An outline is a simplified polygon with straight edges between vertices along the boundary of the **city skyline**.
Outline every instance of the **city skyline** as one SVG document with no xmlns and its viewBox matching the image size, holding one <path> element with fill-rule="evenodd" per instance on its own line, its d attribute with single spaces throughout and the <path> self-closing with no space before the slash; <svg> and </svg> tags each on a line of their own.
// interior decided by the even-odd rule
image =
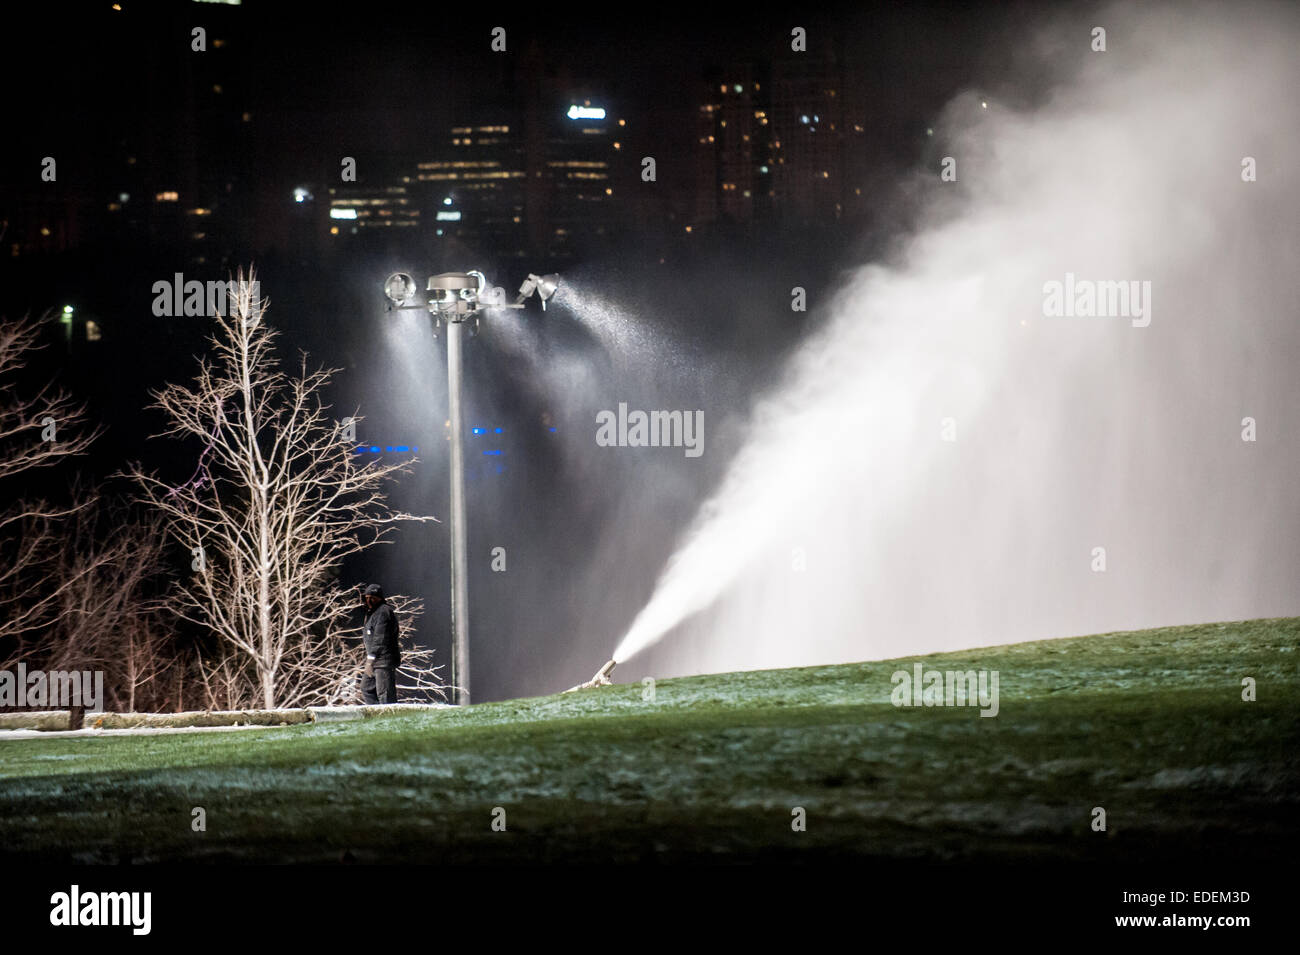
<svg viewBox="0 0 1300 955">
<path fill-rule="evenodd" d="M 611 71 L 579 29 L 558 46 L 551 30 L 511 26 L 495 51 L 496 28 L 460 26 L 461 42 L 422 60 L 418 33 L 389 48 L 347 41 L 318 21 L 271 20 L 264 6 L 193 3 L 161 10 L 106 4 L 76 23 L 67 65 L 40 97 L 20 105 L 34 122 L 19 123 L 21 148 L 7 153 L 0 188 L 6 257 L 56 253 L 92 243 L 186 244 L 191 265 L 225 267 L 275 249 L 320 252 L 323 239 L 369 222 L 327 222 L 329 194 L 373 199 L 432 176 L 419 166 L 464 160 L 455 129 L 507 126 L 514 155 L 492 157 L 525 188 L 488 222 L 473 220 L 482 203 L 471 202 L 454 227 L 439 226 L 426 198 L 408 194 L 403 205 L 419 209 L 417 232 L 453 236 L 488 247 L 504 240 L 509 254 L 571 262 L 613 234 L 638 233 L 662 242 L 713 226 L 834 224 L 837 219 L 862 222 L 892 176 L 924 148 L 926 116 L 899 118 L 866 75 L 881 51 L 845 50 L 841 31 L 802 27 L 806 35 L 721 21 L 731 42 L 710 45 L 701 39 L 709 23 L 631 58 L 630 71 Z M 937 106 L 974 51 L 952 44 L 936 55 L 945 68 L 906 75 Z M 596 162 L 602 190 L 585 193 L 555 163 Z M 566 114 L 588 102 L 622 124 L 611 132 L 594 119 Z M 315 224 L 306 246 L 294 198 L 315 212 Z M 899 18 L 884 56 L 898 58 L 907 20 Z M 269 63 L 265 51 L 288 30 L 296 42 Z M 47 157 L 60 164 L 55 181 L 41 180 Z M 311 89 L 302 89 L 300 68 L 311 55 Z M 654 181 L 641 177 L 647 156 L 656 162 Z M 581 142 L 580 130 L 596 134 L 604 148 Z M 99 80 L 90 100 L 83 95 L 86 76 Z M 110 48 L 120 68 L 104 62 Z M 574 66 L 573 47 L 586 51 Z"/>
</svg>

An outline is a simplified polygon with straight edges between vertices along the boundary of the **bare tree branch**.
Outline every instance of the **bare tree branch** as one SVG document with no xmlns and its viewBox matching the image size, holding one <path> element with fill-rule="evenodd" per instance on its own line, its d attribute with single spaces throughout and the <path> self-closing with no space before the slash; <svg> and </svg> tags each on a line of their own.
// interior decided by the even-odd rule
<svg viewBox="0 0 1300 955">
<path fill-rule="evenodd" d="M 179 488 L 135 467 L 130 470 L 143 498 L 164 518 L 169 531 L 194 557 L 194 571 L 177 591 L 172 607 L 178 616 L 215 634 L 229 653 L 200 664 L 207 700 L 245 700 L 250 678 L 263 707 L 298 705 L 337 698 L 359 655 L 344 644 L 357 595 L 334 586 L 335 572 L 344 560 L 388 539 L 396 524 L 437 520 L 393 511 L 386 503 L 385 486 L 411 469 L 407 463 L 359 462 L 341 424 L 331 418 L 322 395 L 337 369 L 309 370 L 304 354 L 293 377 L 278 369 L 274 354 L 275 333 L 264 320 L 266 303 L 254 297 L 254 274 L 237 278 L 239 293 L 229 316 L 216 316 L 211 358 L 202 359 L 193 385 L 170 384 L 154 392 L 154 406 L 166 415 L 169 425 L 162 435 L 197 440 L 204 448 L 193 476 Z M 414 685 L 434 691 L 441 687 L 428 658 L 411 649 Z"/>
</svg>

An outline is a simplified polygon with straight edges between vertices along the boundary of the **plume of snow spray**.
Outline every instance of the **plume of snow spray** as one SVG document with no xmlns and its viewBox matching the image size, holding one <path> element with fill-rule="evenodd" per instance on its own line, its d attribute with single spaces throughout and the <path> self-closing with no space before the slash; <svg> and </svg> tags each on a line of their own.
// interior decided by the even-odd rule
<svg viewBox="0 0 1300 955">
<path fill-rule="evenodd" d="M 951 103 L 935 134 L 956 161 L 957 182 L 940 180 L 940 156 L 915 185 L 931 198 L 920 227 L 890 263 L 861 268 L 822 309 L 823 325 L 794 354 L 780 383 L 753 409 L 746 442 L 688 530 L 613 656 L 621 664 L 679 628 L 686 634 L 655 649 L 658 672 L 785 666 L 880 657 L 1121 628 L 1296 613 L 1300 565 L 1294 360 L 1300 353 L 1297 168 L 1290 160 L 1300 142 L 1294 92 L 1300 85 L 1298 10 L 1290 6 L 1252 6 L 1250 12 L 1183 5 L 1102 10 L 1111 52 L 1092 52 L 1085 24 L 1056 22 L 1039 39 L 1072 72 L 1047 103 L 1021 112 L 966 95 Z M 1083 290 L 1117 297 L 1119 286 L 1130 298 L 1117 315 Z"/>
</svg>

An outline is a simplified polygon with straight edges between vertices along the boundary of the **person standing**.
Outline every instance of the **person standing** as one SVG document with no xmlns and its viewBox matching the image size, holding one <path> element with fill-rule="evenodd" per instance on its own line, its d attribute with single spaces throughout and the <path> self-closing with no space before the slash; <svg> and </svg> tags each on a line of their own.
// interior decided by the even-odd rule
<svg viewBox="0 0 1300 955">
<path fill-rule="evenodd" d="M 363 700 L 368 705 L 397 702 L 396 672 L 400 664 L 399 627 L 395 612 L 386 601 L 382 587 L 372 583 L 364 588 L 362 598 L 367 610 L 363 638 L 367 657 L 362 685 Z"/>
</svg>

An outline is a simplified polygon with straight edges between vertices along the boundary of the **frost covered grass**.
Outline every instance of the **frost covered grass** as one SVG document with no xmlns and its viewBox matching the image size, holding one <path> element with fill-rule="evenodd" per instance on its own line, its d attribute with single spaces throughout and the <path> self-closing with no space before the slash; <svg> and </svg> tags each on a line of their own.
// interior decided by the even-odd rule
<svg viewBox="0 0 1300 955">
<path fill-rule="evenodd" d="M 855 860 L 1281 861 L 1299 849 L 1300 617 L 1172 628 L 1036 642 L 889 661 L 661 680 L 651 703 L 637 684 L 356 722 L 248 730 L 237 733 L 0 740 L 0 843 L 7 858 L 57 861 L 453 862 Z M 919 661 L 928 669 L 999 671 L 999 716 L 984 719 L 974 707 L 893 707 L 891 675 Z M 1242 678 L 1256 680 L 1257 702 L 1242 702 Z M 207 832 L 190 829 L 194 806 L 206 810 Z M 1094 806 L 1106 809 L 1107 831 L 1091 830 Z M 807 811 L 807 831 L 791 831 L 795 806 Z M 505 809 L 506 831 L 491 829 L 495 807 Z"/>
</svg>

